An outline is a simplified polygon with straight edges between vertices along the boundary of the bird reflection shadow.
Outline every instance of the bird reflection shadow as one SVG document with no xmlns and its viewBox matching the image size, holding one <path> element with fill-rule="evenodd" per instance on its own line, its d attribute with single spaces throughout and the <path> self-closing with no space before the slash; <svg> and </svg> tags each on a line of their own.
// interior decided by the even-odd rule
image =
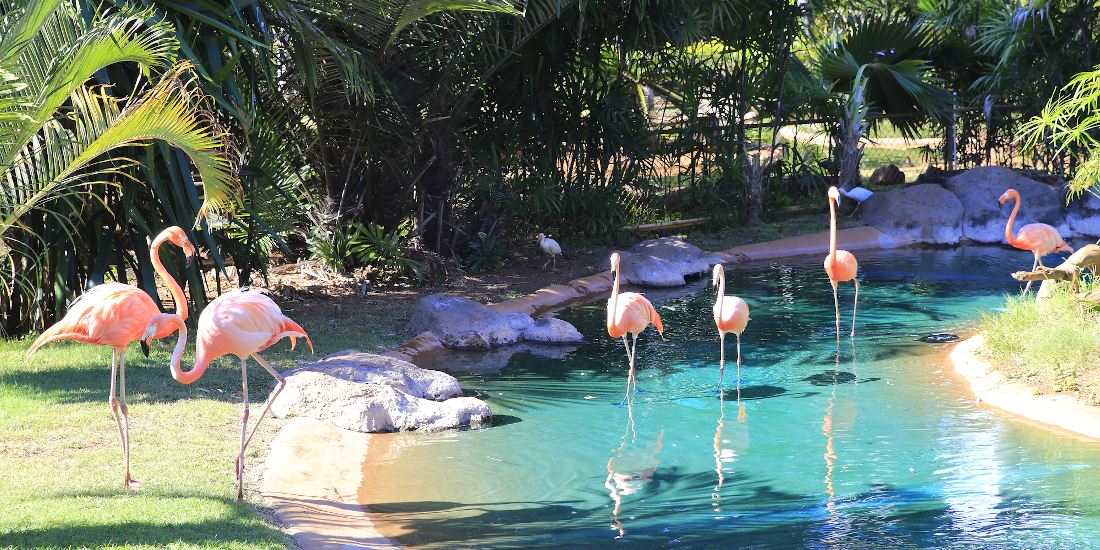
<svg viewBox="0 0 1100 550">
<path fill-rule="evenodd" d="M 844 532 L 843 524 L 844 519 L 836 507 L 835 481 L 834 476 L 838 459 L 836 444 L 837 437 L 843 437 L 854 429 L 856 413 L 855 401 L 850 398 L 837 398 L 837 387 L 842 383 L 839 379 L 841 374 L 839 368 L 840 356 L 838 348 L 831 393 L 824 412 L 822 432 L 826 439 L 825 452 L 823 456 L 825 463 L 825 475 L 824 480 L 826 501 L 825 505 L 828 515 L 826 525 L 836 525 L 835 536 L 829 536 L 824 542 L 838 542 Z M 856 361 L 856 351 L 853 339 L 852 350 L 853 373 L 858 373 Z M 858 374 L 855 382 L 858 386 Z"/>
<path fill-rule="evenodd" d="M 720 413 L 713 442 L 714 456 L 716 466 L 717 482 L 712 493 L 712 505 L 714 513 L 721 512 L 721 489 L 725 479 L 725 474 L 730 464 L 737 461 L 740 456 L 744 455 L 749 446 L 749 438 L 746 408 L 742 403 L 741 396 L 740 380 L 738 380 L 736 390 L 738 411 L 737 422 L 727 424 L 724 418 L 724 399 L 720 399 Z M 722 391 L 720 386 L 719 392 L 721 397 Z"/>
<path fill-rule="evenodd" d="M 609 460 L 607 466 L 608 474 L 604 487 L 610 490 L 610 496 L 614 504 L 611 529 L 618 532 L 615 538 L 625 537 L 626 531 L 620 518 L 624 497 L 638 492 L 643 486 L 652 481 L 655 470 L 660 462 L 656 457 L 663 447 L 663 429 L 654 440 L 639 439 L 635 427 L 632 413 L 633 399 L 627 399 L 628 421 L 620 446 L 612 451 L 613 455 Z"/>
</svg>

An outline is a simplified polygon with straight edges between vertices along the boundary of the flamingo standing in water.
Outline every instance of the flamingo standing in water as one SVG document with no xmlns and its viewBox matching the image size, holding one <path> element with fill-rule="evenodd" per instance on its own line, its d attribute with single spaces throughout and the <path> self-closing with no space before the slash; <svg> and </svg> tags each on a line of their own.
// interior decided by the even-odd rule
<svg viewBox="0 0 1100 550">
<path fill-rule="evenodd" d="M 724 372 L 724 337 L 727 332 L 733 332 L 737 338 L 737 354 L 738 381 L 740 381 L 741 354 L 740 345 L 740 336 L 750 320 L 748 304 L 738 296 L 725 296 L 725 282 L 724 265 L 716 264 L 713 270 L 713 279 L 712 283 L 717 289 L 717 298 L 713 308 L 715 322 L 719 332 L 721 345 L 719 391 L 721 391 L 721 383 Z"/>
<path fill-rule="evenodd" d="M 240 450 L 235 462 L 235 472 L 238 479 L 238 500 L 243 500 L 243 457 L 246 447 L 274 401 L 285 385 L 285 379 L 257 353 L 285 337 L 290 337 L 293 350 L 298 337 L 305 337 L 312 351 L 312 343 L 304 329 L 283 314 L 277 304 L 262 291 L 245 287 L 225 294 L 212 301 L 202 313 L 199 320 L 194 367 L 188 372 L 181 371 L 180 361 L 186 342 L 186 328 L 181 318 L 171 314 L 162 314 L 151 319 L 145 333 L 146 339 L 168 327 L 179 328 L 180 334 L 170 364 L 173 379 L 188 385 L 198 379 L 213 359 L 231 353 L 240 358 L 242 370 L 242 394 L 244 403 Z M 251 432 L 247 432 L 248 406 L 247 359 L 250 355 L 278 381 L 276 387 L 267 400 Z"/>
<path fill-rule="evenodd" d="M 836 204 L 839 200 L 840 195 L 838 190 L 835 186 L 828 189 L 828 201 L 830 209 L 830 252 L 824 262 L 824 268 L 829 278 L 833 289 L 838 343 L 839 348 L 840 319 L 837 289 L 837 283 L 852 280 L 855 284 L 855 296 L 853 308 L 853 322 L 851 336 L 854 337 L 859 285 L 858 280 L 855 279 L 858 267 L 855 256 L 850 252 L 836 249 Z"/>
<path fill-rule="evenodd" d="M 1009 189 L 998 199 L 1002 205 L 1010 198 L 1015 199 L 1015 204 L 1006 225 L 1005 234 L 1006 241 L 1013 247 L 1033 252 L 1035 260 L 1033 264 L 1032 271 L 1041 265 L 1041 256 L 1064 250 L 1073 253 L 1073 249 L 1066 244 L 1056 229 L 1049 225 L 1041 223 L 1033 223 L 1023 226 L 1015 236 L 1012 235 L 1013 223 L 1020 207 L 1021 198 L 1015 189 Z M 1029 281 L 1025 287 L 1024 292 L 1028 291 L 1032 281 Z"/>
<path fill-rule="evenodd" d="M 110 281 L 91 288 L 70 304 L 68 313 L 36 339 L 27 353 L 27 361 L 43 344 L 63 339 L 112 347 L 111 377 L 109 402 L 119 431 L 125 465 L 124 486 L 134 490 L 139 488 L 141 482 L 131 477 L 129 463 L 128 410 L 126 399 L 125 366 L 125 350 L 130 342 L 141 340 L 143 352 L 148 356 L 148 338 L 142 338 L 149 320 L 161 312 L 150 296 L 138 287 Z M 167 271 L 159 258 L 159 247 L 167 240 L 183 249 L 189 264 L 196 251 L 181 228 L 174 226 L 164 229 L 153 241 L 150 248 L 151 259 L 155 271 L 170 288 L 181 320 L 187 317 L 187 301 L 181 287 Z M 175 329 L 165 326 L 151 334 L 151 338 L 162 338 L 169 335 Z M 116 378 L 120 392 L 116 399 Z"/>
<path fill-rule="evenodd" d="M 616 252 L 610 256 L 611 268 L 614 273 L 614 279 L 612 293 L 607 306 L 607 327 L 609 335 L 613 338 L 622 337 L 629 361 L 629 371 L 627 393 L 629 398 L 631 385 L 635 383 L 635 354 L 637 337 L 652 323 L 663 338 L 663 328 L 661 320 L 657 312 L 649 301 L 642 294 L 631 292 L 619 293 L 620 281 L 620 255 Z M 628 344 L 626 333 L 632 334 L 632 344 Z"/>
</svg>

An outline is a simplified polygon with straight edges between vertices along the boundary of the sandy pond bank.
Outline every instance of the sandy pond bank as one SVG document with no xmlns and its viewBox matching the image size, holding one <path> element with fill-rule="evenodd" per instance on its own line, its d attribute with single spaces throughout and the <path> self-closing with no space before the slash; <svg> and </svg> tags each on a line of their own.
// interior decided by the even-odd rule
<svg viewBox="0 0 1100 550">
<path fill-rule="evenodd" d="M 371 435 L 346 431 L 316 420 L 294 418 L 286 425 L 272 444 L 261 492 L 278 519 L 304 550 L 337 549 L 386 549 L 398 547 L 377 532 L 356 498 L 368 469 L 364 467 L 372 444 Z M 1100 440 L 1100 408 L 1089 406 L 1062 395 L 1035 395 L 1032 388 L 1006 379 L 980 360 L 975 353 L 982 343 L 978 335 L 955 346 L 949 357 L 954 369 L 983 403 L 1000 408 L 1030 423 L 1088 439 Z M 610 288 L 610 279 L 603 273 L 543 290 L 496 305 L 494 309 L 526 312 L 534 316 L 570 305 L 598 299 Z M 768 259 L 808 254 L 827 254 L 829 234 L 821 233 L 742 247 L 711 254 L 712 261 L 729 262 Z M 838 231 L 838 245 L 849 250 L 898 247 L 909 244 L 892 239 L 869 227 Z M 431 333 L 425 333 L 386 353 L 422 365 L 446 351 Z"/>
<path fill-rule="evenodd" d="M 983 344 L 983 337 L 979 334 L 957 344 L 949 356 L 956 374 L 964 379 L 970 389 L 982 403 L 998 408 L 1031 424 L 1087 440 L 1100 441 L 1100 407 L 1090 405 L 1070 395 L 1058 393 L 1036 395 L 1034 387 L 1008 378 L 983 361 L 978 352 Z"/>
</svg>

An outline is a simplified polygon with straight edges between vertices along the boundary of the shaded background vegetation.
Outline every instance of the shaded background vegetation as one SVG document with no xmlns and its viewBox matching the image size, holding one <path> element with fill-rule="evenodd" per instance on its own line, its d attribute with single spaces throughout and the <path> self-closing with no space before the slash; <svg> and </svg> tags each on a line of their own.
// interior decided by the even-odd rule
<svg viewBox="0 0 1100 550">
<path fill-rule="evenodd" d="M 1098 6 L 1092 2 L 1046 1 L 1020 6 L 988 1 L 573 0 L 402 0 L 333 2 L 326 0 L 197 1 L 151 0 L 71 1 L 86 21 L 119 8 L 141 9 L 147 24 L 171 25 L 177 57 L 194 62 L 198 85 L 211 97 L 214 121 L 226 127 L 240 150 L 242 203 L 232 216 L 198 219 L 205 192 L 194 181 L 189 159 L 158 141 L 113 153 L 141 164 L 120 165 L 116 178 L 53 198 L 28 214 L 6 238 L 14 260 L 8 262 L 0 322 L 8 335 L 40 328 L 54 322 L 82 289 L 109 279 L 155 288 L 146 241 L 167 224 L 189 228 L 204 258 L 187 269 L 165 257 L 198 311 L 209 296 L 264 274 L 273 261 L 315 258 L 332 270 L 372 270 L 410 279 L 430 277 L 445 265 L 468 269 L 492 268 L 514 246 L 543 232 L 564 242 L 607 239 L 629 224 L 708 216 L 713 229 L 759 224 L 781 208 L 819 198 L 827 183 L 857 184 L 839 177 L 843 146 L 801 147 L 777 139 L 777 128 L 795 121 L 818 120 L 823 131 L 838 136 L 859 87 L 869 114 L 913 114 L 892 124 L 871 117 L 866 132 L 897 132 L 906 136 L 943 136 L 954 119 L 959 137 L 959 167 L 1004 160 L 992 152 L 1008 149 L 1019 164 L 1072 174 L 1081 150 L 1013 145 L 1015 131 L 1078 73 L 1092 68 Z M 137 64 L 117 64 L 97 72 L 93 80 L 123 99 L 149 79 Z M 238 280 L 226 280 L 224 266 L 236 265 Z M 938 151 L 922 160 L 943 167 Z M 8 4 L 8 19 L 21 6 Z"/>
</svg>

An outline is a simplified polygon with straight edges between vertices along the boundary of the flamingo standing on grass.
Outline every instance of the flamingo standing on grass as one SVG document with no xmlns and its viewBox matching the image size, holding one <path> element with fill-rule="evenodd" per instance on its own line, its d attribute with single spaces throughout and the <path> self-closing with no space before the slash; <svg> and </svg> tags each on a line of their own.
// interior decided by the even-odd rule
<svg viewBox="0 0 1100 550">
<path fill-rule="evenodd" d="M 613 338 L 622 337 L 629 361 L 629 372 L 627 390 L 628 399 L 631 391 L 631 385 L 635 383 L 635 354 L 637 337 L 652 323 L 663 338 L 663 327 L 660 317 L 649 301 L 642 294 L 631 292 L 619 293 L 620 281 L 620 255 L 616 252 L 611 254 L 610 260 L 614 278 L 612 293 L 607 306 L 607 327 L 609 335 Z M 632 335 L 632 344 L 628 344 L 626 333 Z"/>
<path fill-rule="evenodd" d="M 712 284 L 716 287 L 717 297 L 716 302 L 713 307 L 714 319 L 719 332 L 721 345 L 719 391 L 721 391 L 721 384 L 724 371 L 724 337 L 727 332 L 733 332 L 737 338 L 737 353 L 738 381 L 740 381 L 741 354 L 740 345 L 740 337 L 750 319 L 748 304 L 740 297 L 725 295 L 725 280 L 724 267 L 721 263 L 714 266 Z"/>
<path fill-rule="evenodd" d="M 556 257 L 561 256 L 562 251 L 560 245 L 554 240 L 546 237 L 542 232 L 537 235 L 537 241 L 543 253 L 549 255 L 549 258 L 546 263 L 542 266 L 541 270 L 546 270 L 547 265 L 553 261 L 552 271 L 556 266 Z"/>
<path fill-rule="evenodd" d="M 839 304 L 837 290 L 837 283 L 852 280 L 855 284 L 855 296 L 853 308 L 853 320 L 851 336 L 854 337 L 855 328 L 856 310 L 858 303 L 859 282 L 855 279 L 857 272 L 858 266 L 855 256 L 846 250 L 836 250 L 836 204 L 839 200 L 840 195 L 838 190 L 835 186 L 828 189 L 828 201 L 830 209 L 830 252 L 824 262 L 824 268 L 830 280 L 833 290 L 836 315 L 837 338 L 839 348 L 840 324 Z"/>
<path fill-rule="evenodd" d="M 290 337 L 293 350 L 297 337 L 304 337 L 313 351 L 312 343 L 304 329 L 283 314 L 277 304 L 261 290 L 253 290 L 246 287 L 225 294 L 213 300 L 202 313 L 198 322 L 195 364 L 191 371 L 183 372 L 179 363 L 186 343 L 186 328 L 180 316 L 169 314 L 158 315 L 150 320 L 143 340 L 168 328 L 178 328 L 180 333 L 170 364 L 173 379 L 188 385 L 198 379 L 213 359 L 226 354 L 236 355 L 241 360 L 243 404 L 241 442 L 234 466 L 238 482 L 238 500 L 243 500 L 243 458 L 246 447 L 274 401 L 285 385 L 285 379 L 257 353 L 285 337 Z M 267 400 L 251 432 L 246 431 L 249 412 L 248 404 L 247 359 L 250 355 L 278 381 L 276 387 Z"/>
<path fill-rule="evenodd" d="M 1035 260 L 1033 264 L 1032 271 L 1041 265 L 1041 256 L 1064 250 L 1073 253 L 1073 249 L 1066 244 L 1056 229 L 1049 225 L 1041 223 L 1033 223 L 1024 225 L 1014 237 L 1012 233 L 1014 220 L 1020 207 L 1021 199 L 1016 189 L 1009 189 L 998 199 L 1002 205 L 1010 198 L 1016 201 L 1006 226 L 1005 233 L 1006 240 L 1011 246 L 1033 252 Z M 1025 287 L 1025 294 L 1033 281 L 1029 281 Z"/>
<path fill-rule="evenodd" d="M 109 403 L 113 412 L 119 432 L 125 463 L 124 486 L 134 490 L 139 489 L 141 481 L 131 478 L 129 463 L 128 411 L 126 400 L 125 365 L 125 350 L 130 342 L 141 340 L 143 352 L 148 356 L 148 339 L 167 337 L 174 329 L 165 325 L 143 339 L 148 321 L 161 312 L 151 297 L 144 291 L 134 286 L 110 281 L 91 288 L 70 304 L 68 313 L 39 336 L 28 351 L 26 358 L 28 361 L 42 345 L 56 340 L 69 339 L 81 342 L 108 346 L 112 348 L 111 374 Z M 164 229 L 153 241 L 150 248 L 151 259 L 155 271 L 170 288 L 181 320 L 187 318 L 187 301 L 181 287 L 167 271 L 159 258 L 159 247 L 167 240 L 184 249 L 188 266 L 196 251 L 181 228 L 174 226 Z M 120 392 L 116 399 L 116 378 Z"/>
</svg>

